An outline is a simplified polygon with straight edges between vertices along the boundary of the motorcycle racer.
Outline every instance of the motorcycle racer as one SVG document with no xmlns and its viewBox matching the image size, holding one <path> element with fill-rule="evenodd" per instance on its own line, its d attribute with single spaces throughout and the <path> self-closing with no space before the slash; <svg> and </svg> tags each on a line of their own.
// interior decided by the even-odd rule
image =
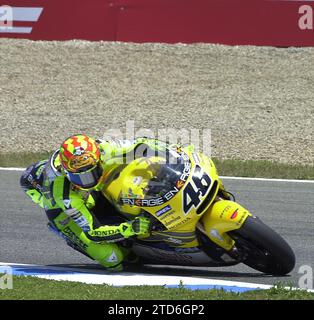
<svg viewBox="0 0 314 320">
<path fill-rule="evenodd" d="M 143 235 L 149 232 L 150 220 L 144 217 L 138 217 L 130 221 L 118 221 L 112 212 L 105 213 L 103 209 L 107 207 L 110 212 L 115 210 L 100 193 L 106 173 L 120 165 L 119 161 L 109 161 L 117 157 L 122 157 L 144 143 L 153 145 L 153 141 L 145 138 L 140 138 L 134 141 L 107 141 L 95 140 L 83 134 L 79 134 L 70 137 L 63 142 L 60 148 L 49 159 L 40 161 L 28 167 L 21 177 L 20 183 L 25 192 L 36 204 L 45 209 L 51 229 L 65 237 L 69 245 L 97 261 L 107 269 L 119 271 L 123 269 L 122 263 L 130 253 L 116 243 L 135 235 Z M 100 218 L 107 215 L 108 224 Z"/>
<path fill-rule="evenodd" d="M 83 134 L 79 134 L 70 137 L 63 142 L 60 148 L 55 151 L 49 159 L 40 161 L 28 167 L 21 177 L 20 183 L 25 192 L 36 204 L 45 209 L 49 221 L 48 225 L 50 229 L 65 238 L 70 246 L 98 262 L 108 270 L 119 271 L 123 270 L 124 262 L 131 260 L 132 252 L 118 243 L 134 236 L 149 234 L 150 229 L 150 219 L 140 216 L 130 221 L 125 221 L 118 215 L 114 206 L 100 191 L 104 188 L 106 181 L 112 172 L 118 172 L 122 170 L 129 156 L 131 160 L 136 158 L 136 153 L 142 154 L 141 146 L 154 152 L 165 143 L 155 139 L 145 138 L 139 138 L 135 140 L 109 141 L 95 140 Z M 226 198 L 228 197 L 221 184 L 220 189 L 221 195 Z"/>
</svg>

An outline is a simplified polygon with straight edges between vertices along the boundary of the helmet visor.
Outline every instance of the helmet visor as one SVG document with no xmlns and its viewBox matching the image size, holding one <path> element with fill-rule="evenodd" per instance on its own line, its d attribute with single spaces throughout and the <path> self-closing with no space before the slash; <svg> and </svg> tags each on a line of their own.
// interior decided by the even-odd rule
<svg viewBox="0 0 314 320">
<path fill-rule="evenodd" d="M 85 189 L 89 189 L 95 187 L 98 183 L 101 177 L 103 172 L 102 168 L 100 164 L 99 164 L 93 168 L 88 170 L 89 171 L 77 173 L 67 172 L 67 175 L 70 181 L 74 184 L 80 187 Z"/>
</svg>

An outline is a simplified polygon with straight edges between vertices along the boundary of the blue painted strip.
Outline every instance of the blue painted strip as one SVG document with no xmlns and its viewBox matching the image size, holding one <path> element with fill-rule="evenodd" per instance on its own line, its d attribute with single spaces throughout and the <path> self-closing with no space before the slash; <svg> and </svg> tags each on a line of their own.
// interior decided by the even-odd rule
<svg viewBox="0 0 314 320">
<path fill-rule="evenodd" d="M 27 266 L 13 265 L 9 265 L 12 269 L 12 274 L 15 275 L 23 275 L 27 276 L 38 275 L 60 275 L 79 274 L 83 274 L 86 272 L 79 272 L 63 270 L 54 269 L 53 267 L 45 267 L 47 268 L 38 267 L 34 266 L 34 267 Z"/>
<path fill-rule="evenodd" d="M 233 292 L 240 293 L 248 291 L 257 290 L 257 288 L 240 287 L 236 286 L 215 285 L 182 285 L 184 286 L 178 285 L 165 285 L 166 288 L 181 288 L 183 287 L 187 289 L 194 290 L 213 290 L 211 289 L 219 290 L 223 290 L 227 292 Z"/>
<path fill-rule="evenodd" d="M 75 272 L 70 272 L 66 271 L 62 272 L 55 270 L 42 270 L 34 269 L 14 268 L 13 271 L 13 275 L 23 276 L 27 276 L 44 275 L 62 275 L 75 274 L 79 274 Z"/>
</svg>

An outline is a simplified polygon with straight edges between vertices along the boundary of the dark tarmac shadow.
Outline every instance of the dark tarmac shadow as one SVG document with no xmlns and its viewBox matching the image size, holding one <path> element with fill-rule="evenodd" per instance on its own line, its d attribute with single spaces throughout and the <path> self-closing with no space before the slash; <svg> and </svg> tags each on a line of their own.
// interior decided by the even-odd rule
<svg viewBox="0 0 314 320">
<path fill-rule="evenodd" d="M 210 270 L 206 267 L 191 267 L 156 265 L 145 265 L 142 267 L 132 267 L 124 272 L 135 272 L 147 274 L 170 276 L 182 276 L 214 278 L 228 278 L 228 280 L 240 278 L 265 279 L 270 279 L 274 278 L 274 276 L 261 273 L 257 271 L 253 272 L 224 271 Z M 71 269 L 71 268 L 85 272 L 94 272 L 98 274 L 108 274 L 108 271 L 107 271 L 99 265 L 95 264 L 53 264 L 46 266 L 55 267 L 65 267 Z M 285 276 L 276 277 L 276 279 L 279 278 L 286 280 L 290 278 L 290 274 Z"/>
</svg>

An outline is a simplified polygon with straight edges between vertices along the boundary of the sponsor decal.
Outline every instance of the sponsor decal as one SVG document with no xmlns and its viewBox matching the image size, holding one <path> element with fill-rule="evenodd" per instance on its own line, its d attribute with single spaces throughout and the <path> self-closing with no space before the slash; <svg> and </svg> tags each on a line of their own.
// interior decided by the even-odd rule
<svg viewBox="0 0 314 320">
<path fill-rule="evenodd" d="M 71 205 L 71 200 L 69 199 L 63 199 L 63 203 L 65 207 L 69 209 Z"/>
<path fill-rule="evenodd" d="M 172 227 L 172 228 L 176 228 L 186 223 L 190 220 L 192 219 L 188 217 L 187 218 L 181 221 L 177 224 Z"/>
<path fill-rule="evenodd" d="M 32 175 L 33 174 L 29 174 L 27 178 L 28 182 L 36 189 L 40 191 L 42 193 L 43 193 L 43 189 L 41 185 L 36 181 Z"/>
<path fill-rule="evenodd" d="M 76 224 L 85 232 L 91 231 L 90 230 L 89 224 L 87 219 L 82 213 L 75 209 L 69 209 L 65 211 L 68 216 L 73 219 Z"/>
<path fill-rule="evenodd" d="M 163 208 L 156 212 L 156 216 L 159 217 L 168 212 L 172 209 L 170 205 L 168 205 L 164 207 Z"/>
<path fill-rule="evenodd" d="M 67 227 L 62 230 L 62 231 L 67 237 L 75 243 L 81 248 L 84 250 L 86 250 L 88 247 L 88 245 L 83 242 L 69 227 Z"/>
<path fill-rule="evenodd" d="M 185 182 L 182 180 L 178 180 L 176 184 L 176 186 L 178 189 L 182 188 Z"/>
<path fill-rule="evenodd" d="M 299 17 L 298 25 L 301 30 L 313 30 L 314 11 L 311 5 L 306 5 L 304 4 L 299 7 L 298 13 L 303 15 Z M 310 1 L 312 0 L 307 0 Z"/>
<path fill-rule="evenodd" d="M 148 207 L 159 206 L 163 204 L 167 201 L 171 199 L 179 190 L 180 189 L 175 188 L 174 189 L 170 191 L 163 196 L 158 198 L 148 199 L 142 199 L 124 198 L 120 198 L 120 204 L 125 205 L 135 206 L 144 207 Z"/>
<path fill-rule="evenodd" d="M 90 229 L 87 219 L 82 215 L 80 218 L 76 219 L 75 218 L 75 223 L 80 227 L 86 232 L 90 230 Z"/>
<path fill-rule="evenodd" d="M 0 30 L 7 30 L 12 29 L 13 25 L 13 14 L 12 7 L 6 5 L 2 5 L 1 7 L 0 5 Z"/>
<path fill-rule="evenodd" d="M 118 258 L 114 250 L 113 250 L 111 255 L 108 257 L 106 261 L 110 263 L 114 263 L 118 262 Z"/>
<path fill-rule="evenodd" d="M 134 194 L 132 189 L 130 188 L 129 187 L 128 193 L 122 193 L 121 196 L 120 201 L 122 204 L 121 199 L 131 199 L 135 200 L 138 199 L 142 199 L 143 196 L 135 194 Z"/>
<path fill-rule="evenodd" d="M 165 240 L 168 242 L 174 243 L 179 245 L 183 243 L 183 241 L 182 240 L 171 237 L 170 237 Z"/>
<path fill-rule="evenodd" d="M 0 7 L 0 33 L 14 33 L 31 34 L 33 27 L 29 24 L 32 22 L 37 22 L 43 10 L 43 7 L 13 7 L 5 5 Z M 23 26 L 19 23 L 19 26 L 14 26 L 15 22 L 28 22 L 26 26 Z"/>
<path fill-rule="evenodd" d="M 242 224 L 244 220 L 247 216 L 247 212 L 244 212 L 239 221 L 237 224 L 238 225 L 242 225 Z"/>
<path fill-rule="evenodd" d="M 161 216 L 162 217 L 159 217 L 162 222 L 164 220 L 175 213 L 175 210 L 170 210 L 172 211 L 169 211 Z"/>
<path fill-rule="evenodd" d="M 99 231 L 95 230 L 92 232 L 92 236 L 96 236 L 101 237 L 111 236 L 119 233 L 119 230 L 107 230 Z"/>
<path fill-rule="evenodd" d="M 169 221 L 163 224 L 167 227 L 173 223 L 181 219 L 181 216 L 176 216 L 178 217 L 175 217 Z"/>
<path fill-rule="evenodd" d="M 238 207 L 232 214 L 230 218 L 233 219 L 235 219 L 238 215 Z"/>
<path fill-rule="evenodd" d="M 182 196 L 184 214 L 188 214 L 193 207 L 197 210 L 201 205 L 205 199 L 203 199 L 210 190 L 210 186 L 212 185 L 212 181 L 208 174 L 198 165 L 196 165 L 192 178 L 189 182 L 185 187 L 183 191 L 183 198 Z"/>
<path fill-rule="evenodd" d="M 225 207 L 221 213 L 219 217 L 221 219 L 223 219 L 224 214 L 229 211 L 232 207 L 233 206 L 229 205 Z"/>
</svg>

